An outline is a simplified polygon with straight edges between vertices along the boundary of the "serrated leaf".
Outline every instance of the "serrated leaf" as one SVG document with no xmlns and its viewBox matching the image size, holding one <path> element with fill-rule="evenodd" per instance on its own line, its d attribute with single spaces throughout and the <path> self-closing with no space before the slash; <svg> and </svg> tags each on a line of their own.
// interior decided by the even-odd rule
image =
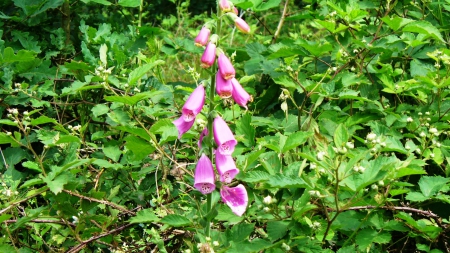
<svg viewBox="0 0 450 253">
<path fill-rule="evenodd" d="M 417 21 L 411 22 L 404 26 L 405 27 L 401 30 L 404 32 L 413 32 L 421 34 L 424 34 L 429 36 L 444 43 L 445 43 L 445 41 L 442 36 L 438 29 L 428 21 L 420 20 L 422 21 Z"/>
<path fill-rule="evenodd" d="M 158 60 L 152 63 L 146 64 L 134 70 L 129 74 L 128 83 L 129 85 L 133 85 L 140 79 L 148 72 L 153 68 L 158 65 L 160 65 L 166 63 L 162 60 Z"/>
<path fill-rule="evenodd" d="M 279 7 L 281 0 L 267 0 L 263 1 L 259 0 L 253 0 L 253 4 L 254 4 L 253 10 L 257 12 L 262 11 L 264 11 L 272 8 Z"/>
<path fill-rule="evenodd" d="M 42 172 L 42 171 L 38 164 L 34 162 L 30 161 L 27 161 L 22 163 L 22 166 L 27 168 L 38 172 Z"/>
<path fill-rule="evenodd" d="M 133 152 L 135 161 L 136 160 L 142 160 L 155 150 L 155 148 L 151 143 L 140 138 L 132 135 L 130 135 L 125 138 L 126 144 L 125 143 L 126 148 L 132 152 Z"/>
<path fill-rule="evenodd" d="M 234 241 L 230 243 L 231 247 L 225 252 L 229 253 L 249 253 L 260 252 L 264 252 L 264 249 L 270 248 L 274 245 L 269 241 L 258 238 L 256 238 L 250 241 L 243 241 L 238 243 Z"/>
<path fill-rule="evenodd" d="M 400 168 L 395 176 L 395 178 L 399 178 L 404 176 L 413 175 L 423 174 L 427 174 L 427 172 L 422 168 L 416 168 L 407 167 L 403 168 Z"/>
<path fill-rule="evenodd" d="M 418 184 L 424 196 L 429 197 L 431 197 L 436 194 L 448 183 L 450 179 L 439 176 L 422 176 L 419 181 Z"/>
<path fill-rule="evenodd" d="M 251 115 L 247 113 L 246 112 L 236 124 L 236 134 L 244 136 L 243 141 L 244 145 L 248 147 L 253 147 L 255 144 L 255 127 L 251 125 Z"/>
<path fill-rule="evenodd" d="M 141 0 L 119 0 L 118 4 L 124 7 L 139 7 L 140 5 Z"/>
<path fill-rule="evenodd" d="M 0 119 L 0 125 L 4 124 L 7 125 L 14 126 L 18 126 L 18 123 L 15 122 L 11 120 L 7 119 Z"/>
<path fill-rule="evenodd" d="M 111 168 L 115 170 L 116 170 L 123 167 L 123 165 L 121 164 L 115 163 L 111 163 L 106 160 L 102 159 L 97 159 L 93 161 L 92 164 L 94 164 L 100 167 L 101 168 Z"/>
<path fill-rule="evenodd" d="M 31 125 L 33 126 L 42 124 L 51 123 L 58 124 L 58 123 L 55 119 L 48 117 L 44 115 L 41 116 L 35 119 L 31 120 Z"/>
<path fill-rule="evenodd" d="M 109 107 L 106 105 L 102 104 L 98 104 L 94 106 L 91 110 L 95 118 L 96 117 L 97 117 L 105 114 L 109 112 Z"/>
<path fill-rule="evenodd" d="M 38 176 L 42 177 L 41 178 L 47 185 L 51 191 L 55 194 L 61 193 L 64 188 L 64 185 L 68 183 L 70 178 L 69 177 L 67 173 L 63 173 L 53 178 L 52 174 L 45 177 L 42 174 Z"/>
<path fill-rule="evenodd" d="M 309 132 L 299 131 L 300 132 L 296 132 L 288 136 L 284 145 L 282 149 L 283 154 L 284 153 L 301 145 L 305 143 L 309 137 L 313 136 L 313 132 Z"/>
<path fill-rule="evenodd" d="M 139 93 L 132 96 L 122 95 L 124 96 L 106 96 L 104 97 L 106 101 L 123 103 L 129 105 L 135 105 L 139 102 L 145 99 L 148 99 L 155 96 L 159 95 L 163 93 L 163 91 L 160 91 L 156 90 L 158 91 L 145 92 Z"/>
<path fill-rule="evenodd" d="M 388 17 L 387 16 L 380 19 L 385 23 L 392 29 L 395 31 L 409 23 L 413 22 L 414 20 L 398 17 L 400 16 Z"/>
<path fill-rule="evenodd" d="M 160 222 L 161 222 L 170 226 L 175 227 L 189 226 L 192 222 L 187 218 L 183 216 L 175 214 L 170 214 L 162 218 Z"/>
<path fill-rule="evenodd" d="M 267 223 L 267 233 L 269 238 L 272 242 L 281 238 L 286 235 L 290 222 L 286 221 L 270 221 L 268 222 Z"/>
<path fill-rule="evenodd" d="M 254 230 L 254 228 L 255 224 L 244 223 L 240 223 L 232 227 L 231 230 L 227 231 L 228 237 L 230 241 L 239 242 L 246 241 L 250 235 Z"/>
<path fill-rule="evenodd" d="M 153 210 L 149 209 L 146 209 L 138 211 L 135 217 L 130 218 L 130 223 L 148 223 L 155 222 L 159 221 L 159 219 L 155 214 Z"/>
<path fill-rule="evenodd" d="M 15 143 L 15 142 L 12 136 L 5 134 L 7 133 L 1 132 L 0 133 L 0 144 L 10 144 Z"/>
<path fill-rule="evenodd" d="M 405 198 L 408 200 L 415 202 L 421 202 L 429 199 L 429 198 L 425 196 L 421 193 L 417 192 L 411 192 L 407 193 L 407 194 Z"/>
<path fill-rule="evenodd" d="M 246 172 L 245 175 L 242 173 L 238 174 L 237 177 L 239 179 L 245 182 L 251 183 L 255 183 L 264 182 L 268 180 L 271 176 L 270 174 L 264 171 L 249 171 L 251 172 Z"/>
<path fill-rule="evenodd" d="M 276 188 L 306 188 L 307 186 L 306 182 L 302 179 L 298 177 L 294 176 L 289 176 L 281 174 L 277 174 L 271 177 L 270 177 L 268 181 L 267 182 L 271 187 Z"/>
<path fill-rule="evenodd" d="M 90 2 L 102 4 L 107 6 L 111 5 L 111 2 L 110 2 L 106 0 L 80 0 L 85 3 L 90 3 Z"/>
</svg>

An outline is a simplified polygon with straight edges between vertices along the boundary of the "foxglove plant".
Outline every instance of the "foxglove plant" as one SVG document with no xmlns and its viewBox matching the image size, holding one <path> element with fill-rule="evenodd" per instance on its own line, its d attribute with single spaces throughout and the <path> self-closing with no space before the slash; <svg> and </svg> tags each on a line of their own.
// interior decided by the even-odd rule
<svg viewBox="0 0 450 253">
<path fill-rule="evenodd" d="M 214 43 L 210 42 L 209 42 L 201 58 L 201 67 L 204 68 L 208 68 L 212 66 L 214 64 L 216 56 L 216 46 Z"/>
<path fill-rule="evenodd" d="M 233 134 L 228 126 L 224 120 L 219 116 L 217 116 L 214 120 L 213 125 L 213 129 L 214 139 L 218 147 L 218 152 L 223 155 L 230 155 L 232 154 L 237 143 L 237 142 Z"/>
<path fill-rule="evenodd" d="M 222 77 L 219 72 L 217 73 L 216 74 L 216 91 L 218 95 L 222 98 L 228 98 L 232 96 L 233 87 L 231 81 L 232 80 L 227 80 Z"/>
<path fill-rule="evenodd" d="M 219 54 L 218 61 L 218 65 L 219 71 L 223 79 L 227 80 L 231 79 L 235 77 L 235 70 L 231 62 L 227 56 L 223 53 L 223 52 Z"/>
<path fill-rule="evenodd" d="M 205 90 L 203 85 L 199 85 L 191 94 L 185 103 L 182 109 L 182 115 L 176 120 L 172 123 L 177 127 L 179 134 L 178 138 L 179 138 L 192 127 L 195 121 L 196 116 L 199 114 L 203 107 L 205 102 Z"/>
<path fill-rule="evenodd" d="M 250 102 L 252 98 L 251 97 L 243 88 L 238 81 L 234 78 L 232 80 L 231 78 L 232 90 L 232 96 L 235 102 L 239 105 L 247 109 L 247 104 L 249 100 Z"/>
<path fill-rule="evenodd" d="M 205 26 L 204 25 L 195 39 L 195 45 L 201 47 L 201 46 L 205 46 L 208 42 L 209 37 L 210 33 L 210 29 Z"/>
</svg>

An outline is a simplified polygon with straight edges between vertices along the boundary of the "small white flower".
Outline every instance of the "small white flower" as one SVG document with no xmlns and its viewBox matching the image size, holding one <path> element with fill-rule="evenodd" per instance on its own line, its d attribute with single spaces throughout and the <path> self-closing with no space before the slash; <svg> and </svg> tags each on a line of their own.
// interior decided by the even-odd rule
<svg viewBox="0 0 450 253">
<path fill-rule="evenodd" d="M 332 67 L 332 71 L 336 72 L 337 71 L 337 67 Z"/>
<path fill-rule="evenodd" d="M 264 207 L 263 210 L 265 212 L 270 212 L 270 208 L 268 207 Z"/>
<path fill-rule="evenodd" d="M 205 237 L 205 240 L 209 242 L 210 240 L 211 242 L 211 238 L 209 237 Z"/>
<path fill-rule="evenodd" d="M 310 169 L 314 169 L 317 168 L 317 164 L 315 163 L 310 163 Z"/>
<path fill-rule="evenodd" d="M 377 135 L 376 134 L 371 132 L 372 133 L 369 133 L 366 137 L 366 138 L 368 141 L 372 141 L 376 139 Z"/>
<path fill-rule="evenodd" d="M 288 251 L 291 249 L 290 246 L 283 242 L 281 247 L 285 250 Z"/>
<path fill-rule="evenodd" d="M 267 205 L 271 204 L 272 202 L 272 197 L 269 195 L 267 196 L 263 199 L 263 203 Z"/>
<path fill-rule="evenodd" d="M 441 145 L 438 141 L 435 145 L 437 146 L 435 147 L 439 147 L 437 148 L 441 147 Z"/>
<path fill-rule="evenodd" d="M 359 172 L 359 167 L 361 167 L 357 165 L 353 167 L 353 169 L 355 172 Z"/>
<path fill-rule="evenodd" d="M 431 117 L 430 119 L 429 117 L 425 120 L 430 121 L 431 121 Z"/>
<path fill-rule="evenodd" d="M 213 241 L 213 246 L 217 246 L 215 247 L 219 246 L 219 242 L 217 241 Z"/>
<path fill-rule="evenodd" d="M 405 120 L 409 123 L 413 122 L 413 118 L 411 117 L 409 117 Z"/>
<path fill-rule="evenodd" d="M 434 153 L 430 153 L 430 157 L 433 158 L 435 157 Z"/>
<path fill-rule="evenodd" d="M 378 183 L 379 186 L 384 186 L 384 184 L 385 186 L 384 181 L 380 180 Z"/>
<path fill-rule="evenodd" d="M 323 161 L 324 159 L 324 155 L 325 157 L 326 153 L 322 151 L 321 151 L 317 153 L 317 158 L 319 161 Z"/>
<path fill-rule="evenodd" d="M 439 134 L 437 129 L 433 127 L 434 128 L 430 128 L 429 131 L 430 133 L 436 136 L 440 135 Z"/>
<path fill-rule="evenodd" d="M 423 138 L 424 137 L 426 137 L 425 131 L 424 133 L 423 131 L 418 135 Z"/>
<path fill-rule="evenodd" d="M 359 166 L 359 170 L 362 174 L 366 169 L 366 168 L 362 166 Z"/>
<path fill-rule="evenodd" d="M 372 184 L 374 185 L 371 185 L 371 189 L 374 190 L 378 190 L 378 186 L 376 184 Z"/>
<path fill-rule="evenodd" d="M 418 148 L 414 151 L 418 154 L 421 154 L 421 152 L 420 148 Z"/>
<path fill-rule="evenodd" d="M 423 115 L 422 112 L 419 112 L 418 115 L 421 116 Z"/>
<path fill-rule="evenodd" d="M 140 91 L 136 86 L 134 89 L 134 93 L 135 92 L 139 93 Z"/>
<path fill-rule="evenodd" d="M 353 52 L 354 54 L 355 52 L 355 54 L 359 52 L 358 49 L 354 49 Z"/>
<path fill-rule="evenodd" d="M 425 123 L 424 126 L 429 127 L 431 125 L 429 123 Z"/>
<path fill-rule="evenodd" d="M 426 114 L 424 115 L 430 115 L 430 112 L 428 111 L 424 113 Z"/>
<path fill-rule="evenodd" d="M 354 143 L 352 142 L 347 142 L 346 145 L 347 148 L 352 149 L 354 148 Z"/>
</svg>

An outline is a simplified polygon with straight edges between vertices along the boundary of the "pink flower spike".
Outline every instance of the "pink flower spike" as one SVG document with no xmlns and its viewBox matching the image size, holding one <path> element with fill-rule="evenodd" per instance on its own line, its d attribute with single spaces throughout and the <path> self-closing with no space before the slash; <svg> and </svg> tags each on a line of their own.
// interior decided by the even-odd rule
<svg viewBox="0 0 450 253">
<path fill-rule="evenodd" d="M 199 85 L 191 94 L 187 100 L 186 101 L 182 109 L 182 114 L 185 121 L 194 121 L 197 114 L 198 115 L 199 114 L 203 107 L 205 102 L 205 90 L 203 85 Z"/>
<path fill-rule="evenodd" d="M 231 80 L 232 88 L 233 88 L 232 92 L 232 96 L 234 100 L 238 105 L 242 106 L 247 109 L 247 102 L 251 100 L 251 96 L 245 91 L 238 81 L 234 78 L 232 79 Z"/>
<path fill-rule="evenodd" d="M 229 187 L 225 185 L 224 185 L 220 191 L 220 192 L 223 202 L 227 204 L 231 209 L 233 213 L 239 216 L 243 216 L 242 215 L 246 210 L 246 209 L 248 202 L 248 197 L 246 189 L 242 184 L 237 185 L 239 186 L 233 187 Z"/>
<path fill-rule="evenodd" d="M 226 80 L 228 80 L 234 77 L 235 77 L 235 70 L 231 62 L 227 56 L 223 53 L 221 53 L 218 58 L 218 61 L 219 71 L 222 77 Z"/>
<path fill-rule="evenodd" d="M 213 131 L 214 139 L 218 147 L 218 151 L 223 155 L 230 155 L 232 154 L 237 143 L 237 142 L 233 134 L 229 128 L 226 122 L 219 116 L 218 116 L 214 119 L 213 124 Z"/>
<path fill-rule="evenodd" d="M 224 12 L 228 12 L 231 11 L 231 6 L 229 1 L 227 0 L 219 0 L 219 5 L 220 9 Z"/>
<path fill-rule="evenodd" d="M 250 32 L 250 28 L 249 25 L 241 18 L 239 17 L 235 19 L 235 24 L 238 29 L 242 32 L 248 34 Z"/>
<path fill-rule="evenodd" d="M 204 128 L 200 135 L 198 143 L 199 150 L 200 148 L 201 150 L 203 138 L 209 134 L 209 132 L 207 128 Z"/>
<path fill-rule="evenodd" d="M 215 154 L 215 156 L 216 168 L 219 173 L 220 177 L 220 181 L 226 183 L 230 183 L 239 172 L 239 169 L 237 169 L 234 161 L 231 155 L 223 155 L 219 152 L 216 149 Z"/>
<path fill-rule="evenodd" d="M 219 72 L 217 72 L 216 77 L 216 91 L 218 95 L 222 98 L 228 98 L 232 96 L 232 89 L 233 89 L 232 85 L 231 80 L 227 80 L 223 79 Z"/>
<path fill-rule="evenodd" d="M 214 64 L 216 56 L 216 45 L 210 42 L 206 47 L 206 48 L 201 58 L 201 67 L 204 68 L 208 68 L 212 66 Z"/>
<path fill-rule="evenodd" d="M 185 121 L 183 116 L 182 116 L 176 120 L 173 121 L 173 123 L 176 127 L 177 128 L 179 133 L 178 138 L 179 139 L 181 139 L 182 135 L 190 129 L 193 125 L 195 121 L 194 120 L 190 121 Z"/>
<path fill-rule="evenodd" d="M 203 194 L 208 194 L 215 190 L 215 176 L 213 166 L 211 160 L 204 154 L 202 154 L 202 155 L 198 162 L 196 166 L 194 180 L 194 187 L 198 190 Z"/>
<path fill-rule="evenodd" d="M 195 45 L 198 46 L 205 46 L 207 43 L 209 38 L 210 32 L 210 30 L 205 26 L 204 25 L 195 39 Z"/>
</svg>

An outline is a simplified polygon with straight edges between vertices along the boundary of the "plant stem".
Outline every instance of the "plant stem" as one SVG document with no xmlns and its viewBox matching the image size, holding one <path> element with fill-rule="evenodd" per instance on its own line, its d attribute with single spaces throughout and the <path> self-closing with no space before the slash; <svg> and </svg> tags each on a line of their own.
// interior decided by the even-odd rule
<svg viewBox="0 0 450 253">
<path fill-rule="evenodd" d="M 286 15 L 289 2 L 289 0 L 286 0 L 282 14 L 280 19 L 276 30 L 273 36 L 272 40 L 272 44 L 274 44 L 279 35 L 281 31 L 281 29 L 283 25 Z"/>
</svg>

